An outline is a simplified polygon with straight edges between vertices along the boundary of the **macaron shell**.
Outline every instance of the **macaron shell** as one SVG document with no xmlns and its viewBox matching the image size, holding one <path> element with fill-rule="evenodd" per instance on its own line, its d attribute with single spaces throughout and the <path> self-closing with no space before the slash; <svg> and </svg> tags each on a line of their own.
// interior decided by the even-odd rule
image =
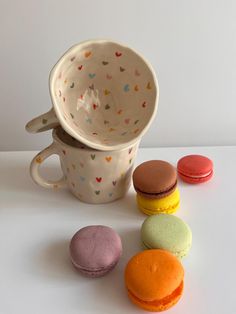
<svg viewBox="0 0 236 314">
<path fill-rule="evenodd" d="M 146 218 L 141 228 L 141 238 L 144 245 L 149 249 L 162 249 L 167 250 L 174 254 L 179 258 L 181 258 L 187 254 L 191 247 L 192 243 L 192 233 L 190 228 L 183 220 L 176 216 L 165 214 L 161 214 L 155 215 Z"/>
<path fill-rule="evenodd" d="M 128 291 L 142 301 L 152 302 L 153 301 L 161 300 L 170 295 L 181 285 L 184 275 L 184 271 L 182 265 L 174 255 L 167 251 L 161 250 L 146 250 L 135 255 L 128 263 L 125 270 L 125 280 Z"/>
<path fill-rule="evenodd" d="M 159 312 L 167 310 L 173 306 L 178 302 L 181 297 L 183 293 L 183 291 L 184 285 L 183 280 L 181 284 L 174 292 L 174 293 L 169 296 L 167 296 L 164 300 L 160 301 L 146 302 L 141 300 L 136 297 L 130 292 L 128 290 L 128 295 L 131 301 L 139 307 L 147 311 L 155 312 Z"/>
<path fill-rule="evenodd" d="M 146 198 L 141 195 L 138 193 L 136 197 L 137 199 L 137 203 L 140 210 L 144 213 L 148 215 L 150 215 L 162 213 L 168 213 L 170 214 L 176 212 L 179 207 L 180 203 L 180 196 L 178 188 L 176 188 L 171 194 L 163 198 L 159 199 L 152 199 Z"/>
<path fill-rule="evenodd" d="M 119 259 L 122 252 L 122 247 L 121 240 L 118 234 L 111 228 L 104 226 L 97 225 L 99 226 L 88 226 L 81 229 L 74 235 L 71 241 L 70 246 L 70 251 L 72 263 L 80 270 L 90 272 L 95 272 L 109 268 L 117 263 Z"/>
<path fill-rule="evenodd" d="M 208 181 L 213 175 L 213 164 L 211 160 L 207 157 L 200 155 L 189 155 L 180 159 L 177 164 L 178 173 L 182 180 L 185 181 L 189 183 L 199 183 Z"/>
<path fill-rule="evenodd" d="M 141 164 L 134 170 L 133 175 L 133 182 L 136 192 L 148 198 L 161 198 L 170 194 L 171 194 L 176 187 L 177 181 L 177 176 L 175 168 L 167 162 L 160 160 L 151 160 Z"/>
</svg>

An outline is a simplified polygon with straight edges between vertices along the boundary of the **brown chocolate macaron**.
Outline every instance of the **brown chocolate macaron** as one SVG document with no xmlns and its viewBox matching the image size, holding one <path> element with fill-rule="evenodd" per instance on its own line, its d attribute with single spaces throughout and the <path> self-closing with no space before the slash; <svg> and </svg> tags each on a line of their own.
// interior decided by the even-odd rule
<svg viewBox="0 0 236 314">
<path fill-rule="evenodd" d="M 159 160 L 151 160 L 141 164 L 134 170 L 133 175 L 133 184 L 135 189 L 137 193 L 146 198 L 151 199 L 157 199 L 165 197 L 171 194 L 176 189 L 177 185 L 177 173 L 175 168 L 169 163 L 165 161 Z"/>
</svg>

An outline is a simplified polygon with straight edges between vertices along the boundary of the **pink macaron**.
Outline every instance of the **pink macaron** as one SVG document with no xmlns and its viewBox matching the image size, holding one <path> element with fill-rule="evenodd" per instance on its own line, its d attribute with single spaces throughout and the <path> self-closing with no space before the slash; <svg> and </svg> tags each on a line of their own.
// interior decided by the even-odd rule
<svg viewBox="0 0 236 314">
<path fill-rule="evenodd" d="M 213 175 L 213 162 L 208 158 L 204 156 L 200 155 L 189 155 L 182 158 L 178 161 L 177 168 L 179 176 L 182 180 L 188 183 L 194 184 L 198 183 L 202 183 L 207 181 L 211 179 Z"/>
<path fill-rule="evenodd" d="M 106 226 L 98 225 L 94 225 L 92 226 L 88 226 L 81 229 L 72 237 L 70 244 L 70 252 L 72 264 L 82 273 L 87 276 L 92 277 L 99 277 L 103 276 L 109 272 L 115 267 L 119 260 L 122 252 L 122 245 L 121 240 L 118 234 L 111 228 Z"/>
</svg>

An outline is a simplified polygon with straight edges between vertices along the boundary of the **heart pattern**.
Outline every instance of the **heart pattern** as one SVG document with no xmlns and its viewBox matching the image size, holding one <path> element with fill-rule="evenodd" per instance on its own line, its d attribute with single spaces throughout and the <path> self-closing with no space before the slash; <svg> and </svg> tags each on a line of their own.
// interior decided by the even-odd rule
<svg viewBox="0 0 236 314">
<path fill-rule="evenodd" d="M 130 89 L 129 84 L 125 84 L 123 88 L 124 92 L 129 92 Z"/>
<path fill-rule="evenodd" d="M 91 56 L 92 52 L 91 51 L 87 51 L 86 53 L 85 51 L 85 58 L 87 58 Z"/>
<path fill-rule="evenodd" d="M 81 48 L 71 50 L 65 58 L 65 63 L 62 63 L 57 73 L 53 92 L 64 111 L 62 114 L 65 118 L 67 124 L 79 132 L 81 127 L 85 126 L 87 136 L 94 136 L 94 142 L 98 142 L 113 146 L 117 143 L 124 143 L 128 139 L 135 139 L 144 128 L 153 111 L 151 110 L 155 99 L 156 87 L 152 72 L 141 58 L 132 53 L 132 49 L 112 44 L 110 50 L 105 47 L 104 51 L 100 51 L 95 45 L 88 44 Z M 98 114 L 101 125 L 100 130 L 96 119 Z M 42 124 L 47 124 L 46 119 Z M 77 114 L 76 108 L 81 114 Z M 124 130 L 121 128 L 125 126 Z"/>
<path fill-rule="evenodd" d="M 124 181 L 125 177 L 130 184 L 132 172 L 132 166 L 134 158 L 135 157 L 138 144 L 123 150 L 119 153 L 111 151 L 110 153 L 103 151 L 88 151 L 88 148 L 82 144 L 78 147 L 78 151 L 71 150 L 65 146 L 61 146 L 61 161 L 64 177 L 71 191 L 80 199 L 86 202 L 91 198 L 96 203 L 109 202 L 121 197 L 120 191 L 124 191 L 126 192 L 129 186 Z M 41 163 L 42 159 L 39 154 L 36 162 Z M 133 122 L 133 118 L 126 118 L 130 119 L 129 123 Z M 83 146 L 86 150 L 81 150 Z M 61 188 L 59 184 L 57 188 Z"/>
<path fill-rule="evenodd" d="M 113 159 L 112 158 L 111 156 L 108 156 L 104 158 L 107 160 L 105 161 L 109 162 Z"/>
<path fill-rule="evenodd" d="M 104 95 L 106 96 L 110 94 L 110 91 L 107 89 L 104 90 Z"/>
<path fill-rule="evenodd" d="M 43 160 L 42 160 L 41 156 L 39 156 L 35 159 L 36 161 L 36 163 L 41 164 Z"/>
<path fill-rule="evenodd" d="M 116 52 L 115 53 L 116 57 L 121 57 L 122 55 L 122 53 L 118 51 Z"/>
<path fill-rule="evenodd" d="M 151 83 L 149 81 L 146 87 L 149 91 L 151 88 Z"/>
<path fill-rule="evenodd" d="M 96 75 L 95 73 L 89 73 L 89 78 L 93 79 Z"/>
</svg>

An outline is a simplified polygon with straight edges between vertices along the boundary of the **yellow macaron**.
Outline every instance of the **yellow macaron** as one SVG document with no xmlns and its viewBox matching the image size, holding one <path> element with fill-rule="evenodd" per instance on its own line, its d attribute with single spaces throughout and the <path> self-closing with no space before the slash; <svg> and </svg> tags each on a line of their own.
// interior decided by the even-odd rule
<svg viewBox="0 0 236 314">
<path fill-rule="evenodd" d="M 146 198 L 137 193 L 137 203 L 140 210 L 144 213 L 148 215 L 150 215 L 162 213 L 170 214 L 174 213 L 178 210 L 180 203 L 180 196 L 178 188 L 176 188 L 171 194 L 165 197 L 158 199 L 154 199 Z"/>
</svg>

